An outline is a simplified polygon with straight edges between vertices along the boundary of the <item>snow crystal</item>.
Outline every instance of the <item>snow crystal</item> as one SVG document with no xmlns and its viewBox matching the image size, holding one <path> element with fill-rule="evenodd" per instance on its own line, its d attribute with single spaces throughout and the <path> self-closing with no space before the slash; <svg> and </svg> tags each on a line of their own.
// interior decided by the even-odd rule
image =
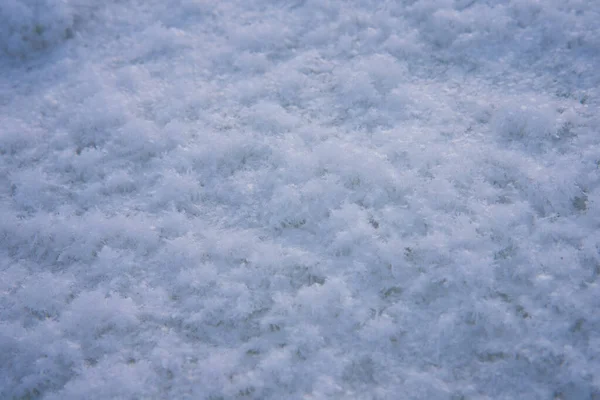
<svg viewBox="0 0 600 400">
<path fill-rule="evenodd" d="M 593 1 L 551 0 L 271 1 L 168 1 L 9 0 L 0 2 L 0 398 L 5 399 L 503 399 L 597 399 L 600 395 L 600 116 L 600 8 Z"/>
</svg>

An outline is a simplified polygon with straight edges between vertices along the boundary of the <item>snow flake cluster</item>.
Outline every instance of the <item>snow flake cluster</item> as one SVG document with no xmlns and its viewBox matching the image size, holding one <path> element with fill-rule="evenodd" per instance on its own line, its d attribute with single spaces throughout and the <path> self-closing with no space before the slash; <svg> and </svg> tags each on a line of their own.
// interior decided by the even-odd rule
<svg viewBox="0 0 600 400">
<path fill-rule="evenodd" d="M 600 112 L 600 7 L 591 0 L 404 0 L 160 1 L 9 0 L 0 2 L 0 398 L 5 399 L 520 399 L 600 399 Z"/>
</svg>

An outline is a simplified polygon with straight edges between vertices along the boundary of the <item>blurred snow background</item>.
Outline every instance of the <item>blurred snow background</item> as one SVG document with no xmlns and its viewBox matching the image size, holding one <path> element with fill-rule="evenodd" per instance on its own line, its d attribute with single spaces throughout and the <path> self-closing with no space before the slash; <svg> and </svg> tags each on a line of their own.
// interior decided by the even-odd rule
<svg viewBox="0 0 600 400">
<path fill-rule="evenodd" d="M 569 399 L 600 400 L 600 15 L 598 0 L 407 0 L 403 1 L 265 0 L 108 0 L 2 0 L 0 8 L 0 398 L 5 399 Z"/>
</svg>

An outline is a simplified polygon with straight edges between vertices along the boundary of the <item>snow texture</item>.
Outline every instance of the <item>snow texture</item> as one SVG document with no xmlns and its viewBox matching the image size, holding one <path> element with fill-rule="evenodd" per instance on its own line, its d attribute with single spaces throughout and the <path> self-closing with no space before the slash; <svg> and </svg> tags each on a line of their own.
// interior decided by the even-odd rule
<svg viewBox="0 0 600 400">
<path fill-rule="evenodd" d="M 120 399 L 437 399 L 458 400 L 511 399 L 600 400 L 600 3 L 596 0 L 220 0 L 1 0 L 0 9 L 0 399 Z"/>
</svg>

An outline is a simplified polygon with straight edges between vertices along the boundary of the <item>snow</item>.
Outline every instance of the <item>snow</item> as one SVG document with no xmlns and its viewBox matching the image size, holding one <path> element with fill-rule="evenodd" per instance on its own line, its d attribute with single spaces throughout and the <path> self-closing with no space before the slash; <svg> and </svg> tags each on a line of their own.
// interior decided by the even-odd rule
<svg viewBox="0 0 600 400">
<path fill-rule="evenodd" d="M 470 399 L 600 399 L 600 71 L 600 4 L 595 0 L 407 0 L 403 1 L 251 0 L 146 0 L 5 0 L 0 4 L 0 399 Z"/>
</svg>

